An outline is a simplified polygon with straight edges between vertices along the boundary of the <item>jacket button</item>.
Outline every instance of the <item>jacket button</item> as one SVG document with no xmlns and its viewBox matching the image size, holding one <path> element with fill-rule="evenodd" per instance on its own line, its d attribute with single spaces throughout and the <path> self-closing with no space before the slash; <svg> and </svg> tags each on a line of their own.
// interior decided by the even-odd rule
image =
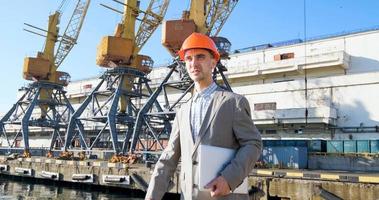
<svg viewBox="0 0 379 200">
<path fill-rule="evenodd" d="M 197 184 L 193 184 L 193 188 L 198 188 L 198 185 Z"/>
<path fill-rule="evenodd" d="M 197 161 L 193 161 L 192 163 L 193 165 L 197 165 L 199 163 Z"/>
</svg>

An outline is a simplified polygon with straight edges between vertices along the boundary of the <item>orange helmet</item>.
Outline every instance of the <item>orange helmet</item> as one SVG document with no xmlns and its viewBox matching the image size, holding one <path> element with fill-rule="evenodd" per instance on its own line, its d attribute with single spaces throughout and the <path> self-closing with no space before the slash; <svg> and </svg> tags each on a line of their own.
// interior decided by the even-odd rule
<svg viewBox="0 0 379 200">
<path fill-rule="evenodd" d="M 210 50 L 217 62 L 220 58 L 220 55 L 214 42 L 211 38 L 206 35 L 199 33 L 193 32 L 190 36 L 185 39 L 182 45 L 180 51 L 179 49 L 178 54 L 181 60 L 184 60 L 184 55 L 186 50 L 197 48 Z"/>
</svg>

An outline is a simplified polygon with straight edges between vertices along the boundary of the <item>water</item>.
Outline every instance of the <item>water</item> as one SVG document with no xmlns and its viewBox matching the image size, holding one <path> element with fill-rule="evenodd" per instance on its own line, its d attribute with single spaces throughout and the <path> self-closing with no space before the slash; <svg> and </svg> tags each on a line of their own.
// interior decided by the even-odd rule
<svg viewBox="0 0 379 200">
<path fill-rule="evenodd" d="M 140 200 L 144 199 L 143 193 L 124 189 L 96 188 L 91 187 L 87 186 L 82 186 L 74 185 L 69 183 L 59 184 L 52 182 L 48 182 L 41 180 L 27 180 L 18 178 L 10 177 L 4 177 L 0 176 L 0 200 L 30 200 L 59 199 L 66 200 L 70 199 L 81 200 L 117 200 L 121 199 L 132 200 Z"/>
</svg>

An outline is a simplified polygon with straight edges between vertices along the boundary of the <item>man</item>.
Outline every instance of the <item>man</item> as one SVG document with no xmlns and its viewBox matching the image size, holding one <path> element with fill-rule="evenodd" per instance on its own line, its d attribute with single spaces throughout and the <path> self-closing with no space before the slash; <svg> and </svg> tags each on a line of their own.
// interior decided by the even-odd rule
<svg viewBox="0 0 379 200">
<path fill-rule="evenodd" d="M 261 140 L 260 135 L 251 118 L 249 103 L 245 97 L 224 90 L 218 87 L 214 82 L 212 78 L 212 73 L 220 57 L 215 44 L 212 39 L 205 35 L 197 33 L 192 33 L 184 42 L 179 52 L 178 52 L 180 59 L 185 61 L 187 71 L 195 84 L 195 92 L 191 100 L 182 106 L 177 113 L 168 144 L 156 165 L 150 181 L 149 187 L 146 195 L 146 199 L 152 199 L 156 200 L 161 199 L 168 188 L 170 178 L 174 173 L 181 157 L 181 171 L 180 175 L 181 189 L 181 197 L 186 200 L 195 199 L 203 200 L 216 198 L 219 199 L 248 199 L 248 194 L 235 194 L 231 193 L 243 180 L 252 169 L 260 154 L 261 148 Z M 219 174 L 219 175 L 205 187 L 211 190 L 210 192 L 198 189 L 198 148 L 200 144 L 228 148 L 238 150 L 235 156 L 231 161 Z"/>
</svg>

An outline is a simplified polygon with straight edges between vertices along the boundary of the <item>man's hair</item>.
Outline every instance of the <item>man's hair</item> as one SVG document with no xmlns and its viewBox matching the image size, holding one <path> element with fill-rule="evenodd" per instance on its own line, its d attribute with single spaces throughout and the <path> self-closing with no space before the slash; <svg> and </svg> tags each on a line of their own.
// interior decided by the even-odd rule
<svg viewBox="0 0 379 200">
<path fill-rule="evenodd" d="M 214 60 L 215 56 L 211 50 L 207 49 L 204 50 L 207 50 L 210 54 L 212 59 L 213 58 Z"/>
</svg>

